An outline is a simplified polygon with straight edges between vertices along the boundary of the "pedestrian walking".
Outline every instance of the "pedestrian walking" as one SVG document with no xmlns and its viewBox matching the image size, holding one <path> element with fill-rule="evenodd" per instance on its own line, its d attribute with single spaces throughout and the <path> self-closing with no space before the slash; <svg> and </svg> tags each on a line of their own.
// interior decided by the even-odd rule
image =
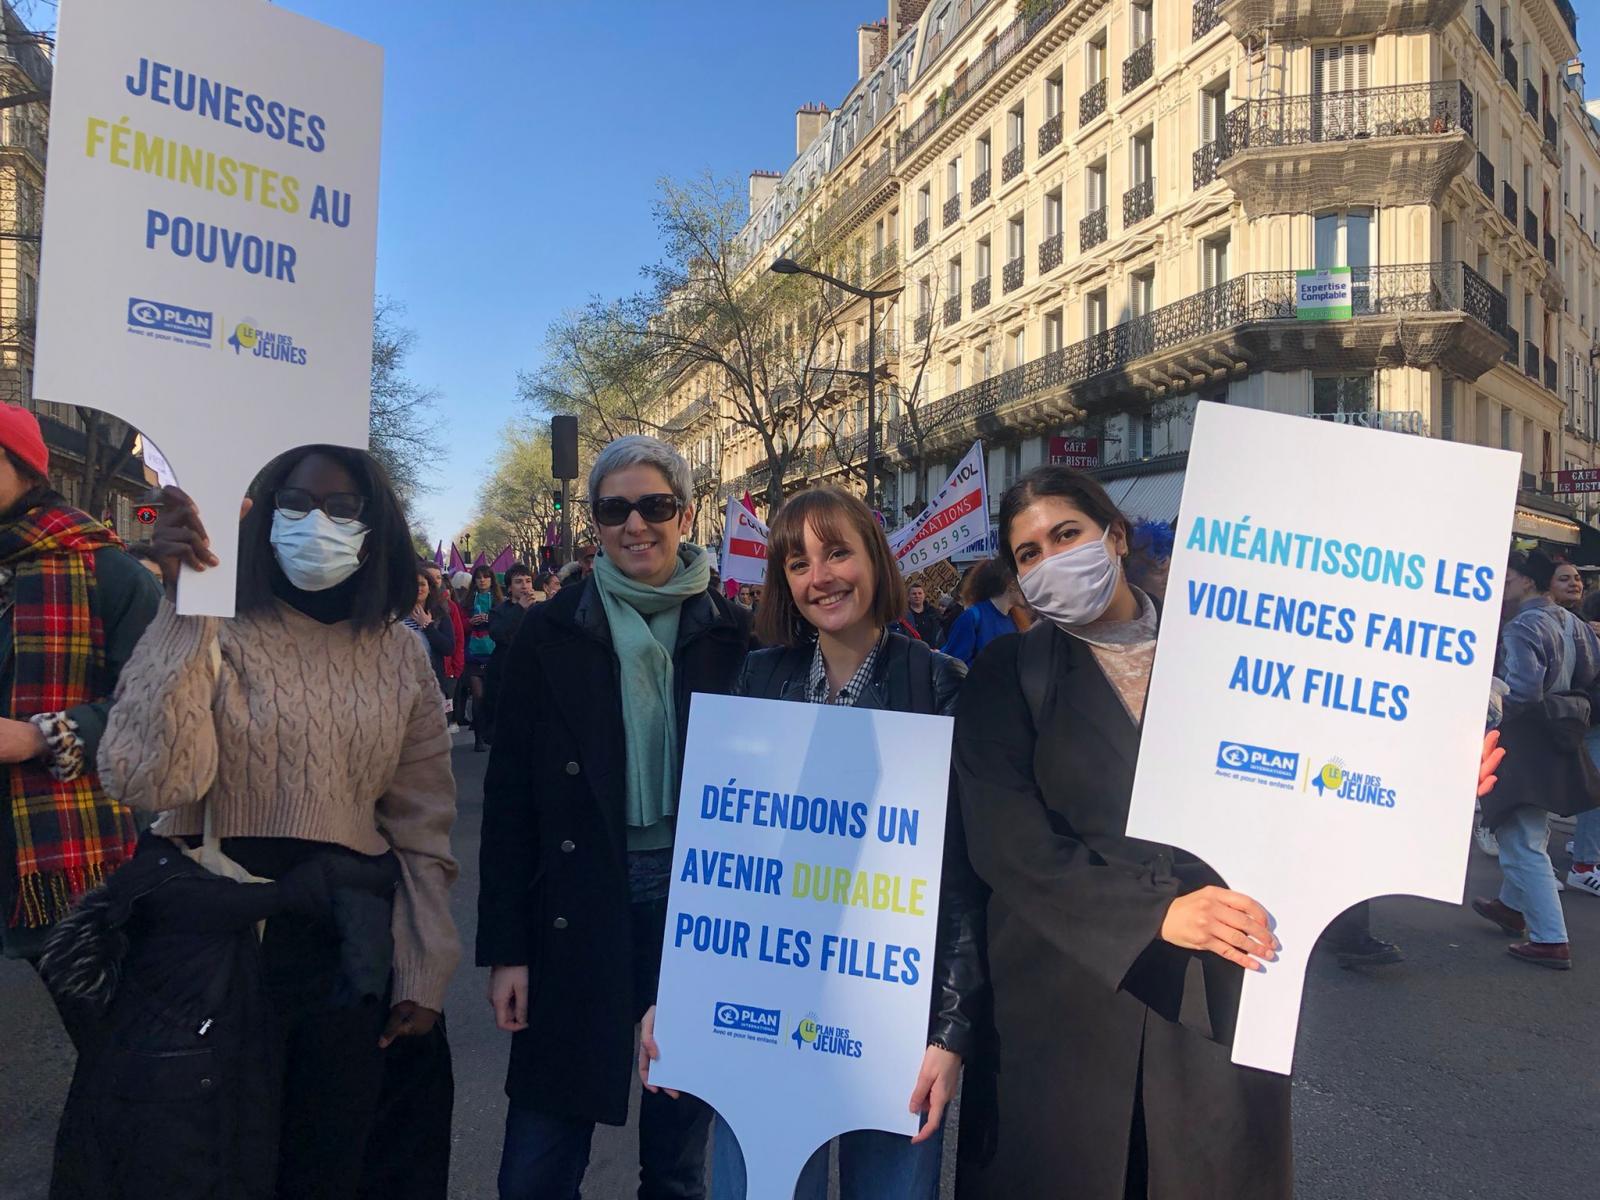
<svg viewBox="0 0 1600 1200">
<path fill-rule="evenodd" d="M 963 596 L 966 608 L 953 622 L 944 644 L 944 651 L 971 666 L 985 646 L 997 638 L 1026 629 L 1031 622 L 1026 604 L 1000 559 L 988 559 L 976 565 L 969 573 L 964 583 Z"/>
<path fill-rule="evenodd" d="M 502 1200 L 572 1200 L 580 1191 L 595 1122 L 620 1125 L 627 1121 L 636 1025 L 655 1000 L 666 914 L 682 757 L 692 693 L 729 693 L 749 645 L 748 618 L 710 587 L 710 555 L 685 540 L 693 521 L 691 469 L 679 454 L 656 438 L 629 435 L 601 450 L 588 477 L 588 495 L 603 549 L 591 576 L 528 612 L 507 664 L 495 743 L 485 782 L 477 961 L 490 969 L 490 997 L 499 1029 L 513 1034 L 506 1088 L 510 1101 L 498 1184 Z M 709 1110 L 701 1100 L 646 1092 L 639 1108 L 640 1197 L 702 1197 Z"/>
<path fill-rule="evenodd" d="M 400 882 L 392 901 L 348 924 L 269 916 L 259 949 L 265 988 L 283 1060 L 276 1193 L 287 1200 L 346 1200 L 357 1193 L 381 1095 L 386 1048 L 398 1038 L 426 1036 L 435 1027 L 460 953 L 448 895 L 457 872 L 449 841 L 456 808 L 449 742 L 435 675 L 417 635 L 402 623 L 419 598 L 414 554 L 400 505 L 382 467 L 366 452 L 321 445 L 298 448 L 275 459 L 254 482 L 241 519 L 236 618 L 179 616 L 173 602 L 180 567 L 234 569 L 212 554 L 201 515 L 183 491 L 168 487 L 153 535 L 168 594 L 125 668 L 98 758 L 108 791 L 139 811 L 162 813 L 154 832 L 177 841 L 196 838 L 208 813 L 224 852 L 255 876 L 280 880 L 310 857 L 331 850 L 396 861 Z"/>
<path fill-rule="evenodd" d="M 762 649 L 749 656 L 736 692 L 757 698 L 951 716 L 966 671 L 964 664 L 898 631 L 899 615 L 906 611 L 905 586 L 881 527 L 863 501 L 838 489 L 822 487 L 786 500 L 771 525 L 768 562 L 772 564 L 760 618 Z M 982 943 L 985 896 L 967 860 L 959 807 L 952 797 L 946 828 L 927 1046 L 917 1079 L 908 1081 L 910 1106 L 926 1118 L 914 1138 L 877 1130 L 856 1130 L 837 1138 L 842 1200 L 934 1200 L 938 1195 L 946 1107 L 959 1089 L 963 1062 L 971 1061 L 988 1026 L 988 990 Z M 729 1126 L 718 1116 L 713 1132 L 713 1200 L 744 1200 L 747 1184 L 745 1160 Z M 830 1152 L 824 1145 L 805 1163 L 794 1194 L 797 1200 L 827 1200 Z M 640 1074 L 648 1088 L 650 1062 L 657 1056 L 650 1010 L 641 1035 Z"/>
<path fill-rule="evenodd" d="M 491 568 L 487 564 L 473 567 L 467 601 L 463 606 L 466 620 L 465 677 L 470 690 L 475 753 L 488 749 L 492 728 L 483 707 L 484 683 L 488 665 L 494 650 L 494 641 L 490 633 L 491 613 L 504 599 L 499 582 Z"/>
<path fill-rule="evenodd" d="M 35 415 L 20 406 L 0 405 L 0 651 L 0 759 L 7 783 L 7 808 L 0 822 L 0 953 L 37 964 L 49 932 L 79 898 L 131 857 L 138 836 L 132 813 L 105 791 L 95 762 L 118 677 L 157 607 L 161 591 L 146 569 L 123 551 L 115 533 L 65 502 L 48 484 L 49 456 Z M 95 1022 L 79 1005 L 57 1003 L 65 1026 L 75 1044 L 81 1045 Z"/>
<path fill-rule="evenodd" d="M 905 621 L 916 630 L 918 637 L 932 649 L 938 649 L 944 642 L 943 629 L 939 614 L 929 602 L 924 585 L 919 582 L 910 584 L 907 590 L 907 606 L 904 616 Z"/>
</svg>

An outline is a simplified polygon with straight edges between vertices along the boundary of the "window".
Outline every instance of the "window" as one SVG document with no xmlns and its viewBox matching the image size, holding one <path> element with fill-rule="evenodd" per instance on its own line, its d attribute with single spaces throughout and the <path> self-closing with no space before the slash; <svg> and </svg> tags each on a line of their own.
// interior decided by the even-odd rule
<svg viewBox="0 0 1600 1200">
<path fill-rule="evenodd" d="M 1006 143 L 1008 152 L 1016 149 L 1023 144 L 1025 137 L 1024 114 L 1024 107 L 1021 103 L 1008 110 L 1006 125 L 1007 134 Z"/>
<path fill-rule="evenodd" d="M 1019 328 L 1010 333 L 1008 337 L 1007 364 L 1010 369 L 1023 365 L 1026 361 L 1025 341 L 1025 329 Z"/>
<path fill-rule="evenodd" d="M 1200 131 L 1202 143 L 1209 144 L 1217 141 L 1225 129 L 1229 89 L 1228 78 L 1225 76 L 1202 90 L 1200 100 Z"/>
<path fill-rule="evenodd" d="M 1063 229 L 1063 203 L 1061 190 L 1057 188 L 1046 195 L 1044 199 L 1044 235 L 1047 239 L 1052 238 L 1061 233 Z"/>
<path fill-rule="evenodd" d="M 884 250 L 886 242 L 886 224 L 884 218 L 880 218 L 875 222 L 873 239 L 874 253 L 880 253 Z"/>
<path fill-rule="evenodd" d="M 1058 69 L 1045 79 L 1044 95 L 1045 111 L 1044 115 L 1046 120 L 1052 119 L 1061 114 L 1063 107 L 1063 71 Z"/>
<path fill-rule="evenodd" d="M 960 199 L 962 188 L 961 170 L 962 160 L 959 155 L 947 162 L 946 175 L 946 199 Z"/>
<path fill-rule="evenodd" d="M 1131 48 L 1138 49 L 1150 41 L 1153 33 L 1152 8 L 1151 0 L 1135 0 L 1131 7 L 1130 17 Z"/>
<path fill-rule="evenodd" d="M 1321 375 L 1313 377 L 1313 413 L 1320 417 L 1341 421 L 1373 411 L 1372 398 L 1373 378 L 1371 374 L 1356 375 Z"/>
<path fill-rule="evenodd" d="M 1106 33 L 1103 28 L 1085 47 L 1085 77 L 1086 87 L 1091 88 L 1105 80 L 1107 75 L 1107 50 Z"/>
<path fill-rule="evenodd" d="M 1024 218 L 1021 214 L 1008 220 L 1007 227 L 1007 262 L 1020 259 L 1024 253 Z"/>
<path fill-rule="evenodd" d="M 992 162 L 992 156 L 991 135 L 987 131 L 977 139 L 976 145 L 974 178 L 980 178 L 990 173 Z"/>
<path fill-rule="evenodd" d="M 978 354 L 980 373 L 979 379 L 986 380 L 994 373 L 993 346 L 987 342 L 979 347 Z"/>
<path fill-rule="evenodd" d="M 1063 314 L 1061 310 L 1057 309 L 1045 315 L 1043 326 L 1043 350 L 1047 354 L 1060 350 L 1064 344 L 1063 335 L 1064 327 Z"/>
<path fill-rule="evenodd" d="M 1202 288 L 1207 289 L 1223 284 L 1231 277 L 1229 267 L 1231 236 L 1225 233 L 1203 241 L 1201 249 L 1202 257 Z"/>
<path fill-rule="evenodd" d="M 1107 327 L 1107 293 L 1103 288 L 1089 293 L 1085 297 L 1085 336 L 1091 337 L 1104 332 Z"/>
<path fill-rule="evenodd" d="M 918 282 L 918 315 L 925 315 L 931 311 L 932 303 L 932 291 L 930 279 L 925 276 Z"/>
<path fill-rule="evenodd" d="M 1508 407 L 1502 406 L 1500 410 L 1500 448 L 1506 450 L 1512 449 L 1512 414 Z"/>
<path fill-rule="evenodd" d="M 1105 158 L 1102 158 L 1089 166 L 1086 176 L 1085 213 L 1094 213 L 1105 207 L 1107 187 Z"/>
<path fill-rule="evenodd" d="M 992 269 L 990 238 L 986 236 L 978 241 L 976 245 L 975 266 L 975 279 L 980 280 L 986 280 L 990 278 Z"/>
<path fill-rule="evenodd" d="M 1371 233 L 1372 213 L 1370 209 L 1361 208 L 1338 212 L 1319 214 L 1314 222 L 1314 267 L 1349 266 L 1359 268 L 1371 266 Z"/>
<path fill-rule="evenodd" d="M 1132 316 L 1136 318 L 1148 315 L 1154 307 L 1154 267 L 1135 273 L 1129 277 L 1129 307 Z"/>
<path fill-rule="evenodd" d="M 1370 43 L 1351 43 L 1317 47 L 1313 51 L 1313 103 L 1311 109 L 1313 141 L 1340 140 L 1369 134 L 1371 122 L 1370 100 L 1368 96 L 1372 47 Z"/>
<path fill-rule="evenodd" d="M 1009 488 L 1021 474 L 1021 448 L 1019 443 L 1013 443 L 1003 448 L 1003 482 L 1005 487 Z"/>
<path fill-rule="evenodd" d="M 947 297 L 960 299 L 962 292 L 962 258 L 958 255 L 949 260 L 947 272 Z"/>
<path fill-rule="evenodd" d="M 946 390 L 947 394 L 953 393 L 961 389 L 963 382 L 962 360 L 958 357 L 948 361 L 946 365 Z"/>
<path fill-rule="evenodd" d="M 1153 129 L 1148 128 L 1135 135 L 1131 144 L 1130 167 L 1130 177 L 1132 186 L 1137 187 L 1151 181 L 1153 177 Z"/>
<path fill-rule="evenodd" d="M 931 184 L 922 184 L 917 193 L 916 210 L 918 223 L 929 220 L 931 212 Z"/>
</svg>

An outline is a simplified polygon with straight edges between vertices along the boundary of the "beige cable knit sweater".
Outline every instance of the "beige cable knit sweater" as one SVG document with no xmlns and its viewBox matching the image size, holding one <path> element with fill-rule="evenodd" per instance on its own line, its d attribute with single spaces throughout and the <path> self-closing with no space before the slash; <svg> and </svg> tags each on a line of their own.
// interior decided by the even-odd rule
<svg viewBox="0 0 1600 1200">
<path fill-rule="evenodd" d="M 166 599 L 122 671 L 97 761 L 106 792 L 134 809 L 166 812 L 154 827 L 159 834 L 199 834 L 206 799 L 219 835 L 298 838 L 333 843 L 370 855 L 396 851 L 403 875 L 394 913 L 394 996 L 439 1011 L 461 952 L 447 897 L 458 870 L 449 845 L 456 804 L 448 733 L 438 685 L 419 638 L 402 624 L 357 633 L 348 622 L 325 625 L 285 605 L 231 619 L 181 616 Z M 220 645 L 221 665 L 213 679 L 212 641 Z"/>
</svg>

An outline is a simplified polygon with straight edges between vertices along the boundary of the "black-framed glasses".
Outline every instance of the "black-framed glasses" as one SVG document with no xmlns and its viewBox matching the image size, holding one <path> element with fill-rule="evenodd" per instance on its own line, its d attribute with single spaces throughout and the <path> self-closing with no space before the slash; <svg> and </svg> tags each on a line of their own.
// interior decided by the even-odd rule
<svg viewBox="0 0 1600 1200">
<path fill-rule="evenodd" d="M 330 493 L 319 499 L 307 490 L 296 488 L 280 488 L 273 495 L 275 509 L 289 519 L 296 520 L 304 518 L 314 509 L 321 509 L 334 523 L 349 524 L 360 520 L 365 510 L 366 498 L 358 493 Z"/>
<path fill-rule="evenodd" d="M 602 526 L 613 527 L 623 525 L 636 510 L 647 523 L 661 524 L 672 520 L 678 515 L 682 507 L 677 497 L 670 493 L 645 494 L 633 502 L 619 496 L 604 496 L 594 501 L 592 507 L 595 519 Z"/>
</svg>

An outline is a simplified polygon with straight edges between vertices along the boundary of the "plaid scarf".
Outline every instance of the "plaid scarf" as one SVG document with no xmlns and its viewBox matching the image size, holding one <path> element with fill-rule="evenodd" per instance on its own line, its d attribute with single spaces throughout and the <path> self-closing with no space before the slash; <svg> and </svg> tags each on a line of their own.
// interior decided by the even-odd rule
<svg viewBox="0 0 1600 1200">
<path fill-rule="evenodd" d="M 13 683 L 8 715 L 21 721 L 38 714 L 61 712 L 99 697 L 106 686 L 104 631 L 95 603 L 94 550 L 120 544 L 114 533 L 87 515 L 64 505 L 59 497 L 46 492 L 0 528 L 0 565 L 12 575 Z M 7 922 L 12 926 L 43 927 L 65 917 L 75 899 L 104 881 L 106 875 L 131 856 L 138 833 L 130 811 L 105 796 L 92 769 L 69 781 L 54 778 L 46 761 L 35 760 L 9 765 L 10 814 L 15 834 L 19 899 Z"/>
</svg>

